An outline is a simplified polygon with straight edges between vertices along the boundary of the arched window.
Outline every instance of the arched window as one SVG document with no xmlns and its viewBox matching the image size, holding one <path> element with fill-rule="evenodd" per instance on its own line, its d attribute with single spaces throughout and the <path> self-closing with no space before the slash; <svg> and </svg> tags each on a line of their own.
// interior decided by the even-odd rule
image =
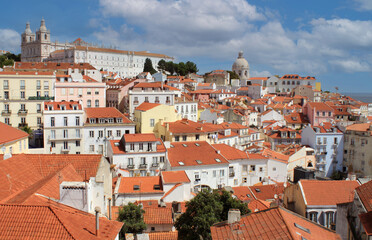
<svg viewBox="0 0 372 240">
<path fill-rule="evenodd" d="M 45 40 L 47 40 L 47 34 L 45 34 L 44 37 Z"/>
</svg>

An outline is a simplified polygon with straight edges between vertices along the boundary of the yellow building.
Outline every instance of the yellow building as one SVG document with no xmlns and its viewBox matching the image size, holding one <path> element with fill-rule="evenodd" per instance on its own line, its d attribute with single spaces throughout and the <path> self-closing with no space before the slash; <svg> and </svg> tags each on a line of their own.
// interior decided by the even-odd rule
<svg viewBox="0 0 372 240">
<path fill-rule="evenodd" d="M 13 154 L 24 153 L 28 153 L 29 145 L 28 139 L 29 135 L 25 132 L 21 130 L 12 127 L 6 124 L 0 122 L 0 149 L 2 154 Z"/>
<path fill-rule="evenodd" d="M 320 91 L 321 91 L 321 83 L 320 82 L 316 82 L 315 85 L 315 90 Z"/>
<path fill-rule="evenodd" d="M 42 125 L 42 112 L 43 102 L 46 100 L 54 100 L 54 93 L 55 75 L 51 72 L 43 72 L 29 71 L 27 72 L 0 72 L 0 86 L 2 87 L 2 91 L 0 95 L 0 99 L 1 121 L 13 127 L 20 127 L 27 126 L 34 130 L 40 128 Z"/>
<path fill-rule="evenodd" d="M 157 125 L 161 124 L 164 121 L 170 121 L 172 122 L 181 119 L 181 117 L 176 111 L 174 106 L 165 105 L 161 104 L 155 103 L 144 102 L 135 109 L 134 113 L 134 117 L 135 117 L 134 121 L 136 125 L 136 133 L 155 133 L 156 129 L 158 129 Z"/>
</svg>

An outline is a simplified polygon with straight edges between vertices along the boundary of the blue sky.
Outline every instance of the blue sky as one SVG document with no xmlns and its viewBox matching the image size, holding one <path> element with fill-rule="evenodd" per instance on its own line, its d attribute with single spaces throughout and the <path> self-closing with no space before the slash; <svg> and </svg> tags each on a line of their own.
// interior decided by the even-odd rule
<svg viewBox="0 0 372 240">
<path fill-rule="evenodd" d="M 0 15 L 0 49 L 20 52 L 20 34 L 24 31 L 25 23 L 29 21 L 34 32 L 39 26 L 41 18 L 45 17 L 47 28 L 51 30 L 52 39 L 62 41 L 72 41 L 79 37 L 87 41 L 117 47 L 124 50 L 147 50 L 151 52 L 163 53 L 175 57 L 177 61 L 194 61 L 198 66 L 201 74 L 216 69 L 229 69 L 241 49 L 250 65 L 251 76 L 262 76 L 292 74 L 315 76 L 322 84 L 323 90 L 334 90 L 335 85 L 343 92 L 372 92 L 372 0 L 313 0 L 309 1 L 287 0 L 161 0 L 96 0 L 36 1 L 16 0 L 7 2 L 7 10 Z"/>
</svg>

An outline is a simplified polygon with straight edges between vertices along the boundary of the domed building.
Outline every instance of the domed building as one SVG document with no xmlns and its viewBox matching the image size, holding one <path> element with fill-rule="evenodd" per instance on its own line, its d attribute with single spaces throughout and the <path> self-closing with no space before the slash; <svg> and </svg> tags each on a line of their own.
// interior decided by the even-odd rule
<svg viewBox="0 0 372 240">
<path fill-rule="evenodd" d="M 238 57 L 232 66 L 232 71 L 239 75 L 240 83 L 241 86 L 245 86 L 249 84 L 248 81 L 250 77 L 249 70 L 249 66 L 248 61 L 243 57 L 243 53 L 244 52 L 240 51 Z"/>
</svg>

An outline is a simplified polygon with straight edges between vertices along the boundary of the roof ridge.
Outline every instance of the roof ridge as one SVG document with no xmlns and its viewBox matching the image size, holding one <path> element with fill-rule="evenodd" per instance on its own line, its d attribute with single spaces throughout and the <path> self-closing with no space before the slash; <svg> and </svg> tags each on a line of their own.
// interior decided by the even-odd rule
<svg viewBox="0 0 372 240">
<path fill-rule="evenodd" d="M 55 207 L 47 206 L 49 209 L 54 215 L 61 224 L 66 231 L 72 238 L 72 239 L 76 239 L 63 223 L 60 218 L 59 218 L 57 214 L 54 210 L 53 208 Z M 60 210 L 62 210 L 61 208 Z"/>
<path fill-rule="evenodd" d="M 178 187 L 184 184 L 182 183 L 178 183 L 176 184 L 166 193 L 165 193 L 161 199 L 161 200 L 165 198 L 166 197 Z"/>
</svg>

